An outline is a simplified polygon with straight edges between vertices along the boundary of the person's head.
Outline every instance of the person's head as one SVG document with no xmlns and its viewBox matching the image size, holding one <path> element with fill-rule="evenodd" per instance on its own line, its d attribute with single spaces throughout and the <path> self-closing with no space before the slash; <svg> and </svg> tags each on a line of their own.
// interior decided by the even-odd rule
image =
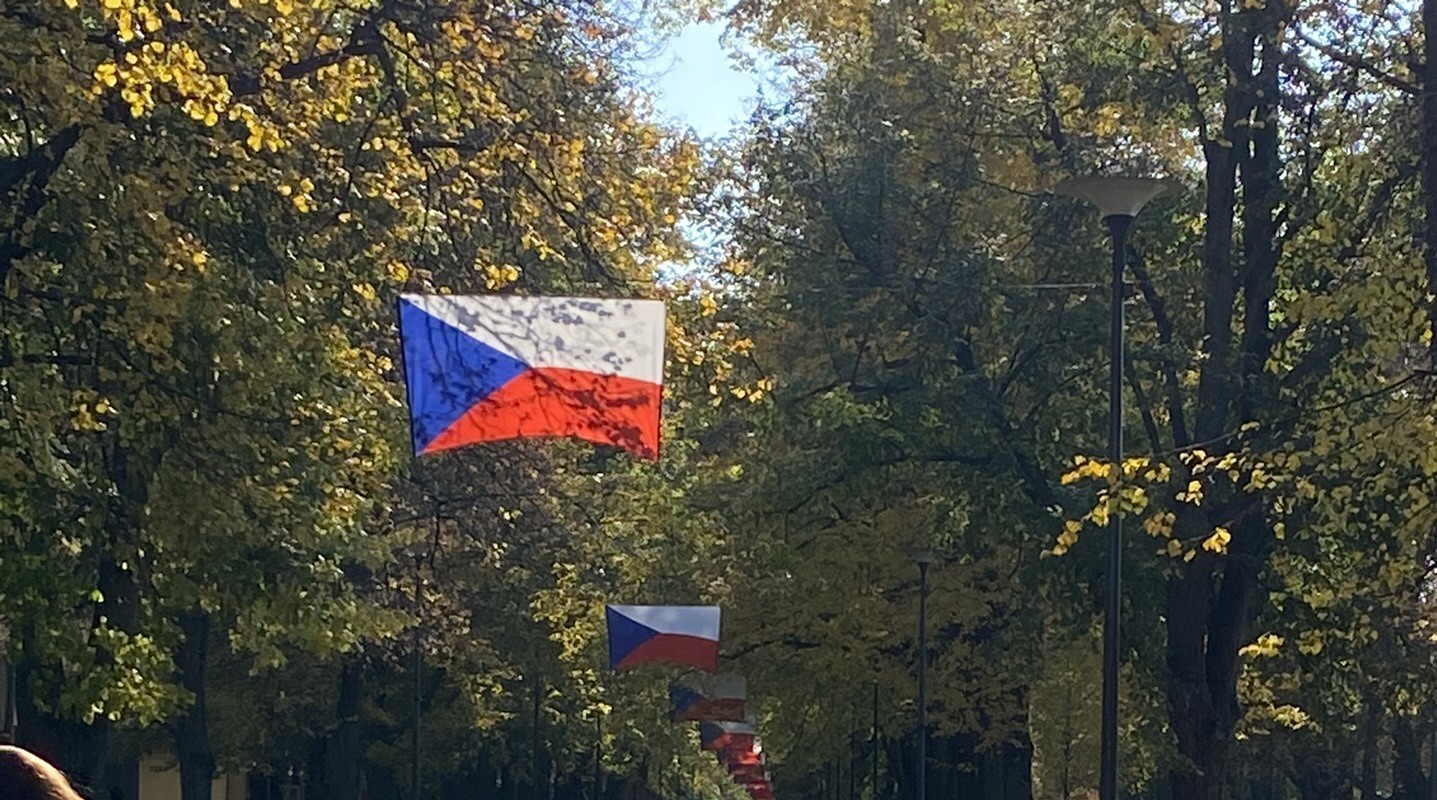
<svg viewBox="0 0 1437 800">
<path fill-rule="evenodd" d="M 43 759 L 21 748 L 7 745 L 0 745 L 0 800 L 83 800 L 61 772 Z"/>
</svg>

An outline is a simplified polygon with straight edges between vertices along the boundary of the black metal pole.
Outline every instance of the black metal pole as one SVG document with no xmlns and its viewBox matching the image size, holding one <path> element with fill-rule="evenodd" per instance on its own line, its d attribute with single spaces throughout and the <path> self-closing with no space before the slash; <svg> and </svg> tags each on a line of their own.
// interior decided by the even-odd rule
<svg viewBox="0 0 1437 800">
<path fill-rule="evenodd" d="M 857 772 L 860 762 L 855 753 L 856 747 L 856 732 L 850 736 L 848 760 L 848 800 L 857 800 L 858 796 Z"/>
<path fill-rule="evenodd" d="M 601 766 L 603 735 L 602 716 L 600 709 L 595 707 L 596 729 L 596 738 L 594 756 L 594 800 L 598 800 L 601 796 Z"/>
<path fill-rule="evenodd" d="M 929 566 L 927 560 L 919 562 L 920 576 L 919 637 L 918 715 L 918 744 L 916 796 L 917 800 L 926 800 L 926 759 L 928 732 L 926 720 L 927 713 L 926 694 L 927 650 L 926 623 L 926 605 L 928 590 L 927 574 Z"/>
<path fill-rule="evenodd" d="M 872 751 L 871 756 L 872 786 L 870 800 L 877 800 L 879 796 L 879 725 L 878 710 L 879 690 L 878 683 L 875 679 L 873 683 L 872 700 Z M 1433 774 L 1437 774 L 1436 769 Z"/>
<path fill-rule="evenodd" d="M 1429 751 L 1431 760 L 1428 775 L 1428 796 L 1429 800 L 1437 800 L 1437 731 L 1433 731 L 1429 736 Z"/>
<path fill-rule="evenodd" d="M 421 568 L 422 556 L 415 555 L 415 597 L 417 621 L 413 639 L 413 712 L 414 717 L 412 733 L 411 796 L 412 800 L 420 800 L 421 750 L 422 699 L 422 639 L 423 607 L 422 576 Z"/>
<path fill-rule="evenodd" d="M 16 670 L 6 653 L 0 652 L 0 692 L 4 692 L 0 697 L 0 743 L 13 744 L 18 734 L 16 698 Z M 1437 775 L 1437 770 L 1432 771 Z"/>
<path fill-rule="evenodd" d="M 1117 497 L 1111 497 L 1108 521 L 1107 583 L 1104 614 L 1100 800 L 1117 800 L 1119 629 L 1121 602 L 1121 551 L 1122 529 Z M 1111 485 L 1115 491 L 1121 480 L 1123 449 L 1122 406 L 1122 386 L 1124 355 L 1125 238 L 1133 219 L 1131 215 L 1115 214 L 1105 218 L 1111 233 L 1113 251 L 1111 284 L 1110 345 L 1109 463 L 1119 472 Z"/>
<path fill-rule="evenodd" d="M 536 681 L 533 687 L 532 709 L 531 744 L 532 749 L 531 758 L 532 785 L 533 797 L 537 800 L 542 797 L 539 790 L 540 752 L 540 734 L 539 730 L 541 710 L 541 681 Z"/>
</svg>

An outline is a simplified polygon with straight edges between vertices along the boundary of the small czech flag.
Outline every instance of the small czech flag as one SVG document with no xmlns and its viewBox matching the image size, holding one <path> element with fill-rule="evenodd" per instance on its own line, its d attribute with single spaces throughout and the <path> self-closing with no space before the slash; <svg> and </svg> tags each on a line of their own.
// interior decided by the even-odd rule
<svg viewBox="0 0 1437 800">
<path fill-rule="evenodd" d="M 734 780 L 740 783 L 766 783 L 770 781 L 770 776 L 766 768 L 762 765 L 727 765 L 730 774 Z"/>
<path fill-rule="evenodd" d="M 676 722 L 713 720 L 742 721 L 746 720 L 746 706 L 747 686 L 746 679 L 739 675 L 694 675 L 677 682 L 670 686 L 671 713 L 669 718 Z"/>
<path fill-rule="evenodd" d="M 764 766 L 766 762 L 762 752 L 752 748 L 737 748 L 714 752 L 721 765 L 731 770 L 737 767 L 756 766 Z"/>
<path fill-rule="evenodd" d="M 702 722 L 700 726 L 701 749 L 712 751 L 739 750 L 754 750 L 757 739 L 757 732 L 752 725 L 745 723 L 723 722 Z"/>
<path fill-rule="evenodd" d="M 755 783 L 745 783 L 741 784 L 745 790 L 753 800 L 776 800 L 771 783 L 764 781 Z"/>
</svg>

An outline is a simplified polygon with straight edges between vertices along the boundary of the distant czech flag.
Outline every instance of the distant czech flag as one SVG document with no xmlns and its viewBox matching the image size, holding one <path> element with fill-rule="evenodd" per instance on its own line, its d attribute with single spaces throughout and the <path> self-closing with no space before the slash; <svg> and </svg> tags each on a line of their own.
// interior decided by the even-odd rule
<svg viewBox="0 0 1437 800">
<path fill-rule="evenodd" d="M 665 324 L 664 307 L 660 301 L 549 297 L 401 295 L 399 317 L 415 453 L 420 456 L 473 443 L 525 437 L 570 436 L 623 448 L 650 460 L 658 457 Z"/>
<path fill-rule="evenodd" d="M 715 751 L 734 750 L 751 750 L 755 748 L 757 733 L 753 726 L 746 723 L 724 722 L 702 722 L 700 728 L 701 749 Z"/>
<path fill-rule="evenodd" d="M 717 671 L 721 614 L 719 606 L 646 606 L 608 605 L 606 609 L 609 638 L 611 668 L 621 669 L 644 663 L 670 663 L 690 666 L 710 672 Z"/>
<path fill-rule="evenodd" d="M 770 776 L 766 768 L 762 765 L 727 765 L 729 773 L 735 781 L 743 784 L 758 783 L 766 783 L 770 782 Z"/>
<path fill-rule="evenodd" d="M 741 675 L 717 675 L 711 676 L 697 675 L 677 682 L 670 687 L 671 710 L 670 714 L 671 720 L 676 722 L 713 720 L 744 721 L 746 717 L 747 682 Z"/>
<path fill-rule="evenodd" d="M 715 756 L 721 765 L 730 770 L 740 767 L 753 766 L 766 766 L 766 759 L 763 753 L 758 749 L 758 743 L 756 738 L 752 747 L 740 747 L 716 751 Z"/>
<path fill-rule="evenodd" d="M 745 783 L 741 784 L 745 790 L 753 800 L 776 800 L 771 783 L 767 781 L 754 783 Z"/>
<path fill-rule="evenodd" d="M 738 767 L 753 766 L 764 766 L 766 762 L 764 755 L 758 748 L 757 740 L 755 739 L 754 745 L 748 748 L 740 747 L 717 751 L 715 755 L 720 764 L 731 770 Z"/>
</svg>

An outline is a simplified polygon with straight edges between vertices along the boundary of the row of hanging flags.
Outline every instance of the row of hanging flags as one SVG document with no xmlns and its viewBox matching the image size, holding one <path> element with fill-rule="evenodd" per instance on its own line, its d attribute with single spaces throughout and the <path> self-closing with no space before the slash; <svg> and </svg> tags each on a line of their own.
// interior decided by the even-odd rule
<svg viewBox="0 0 1437 800">
<path fill-rule="evenodd" d="M 606 610 L 611 668 L 619 670 L 647 663 L 664 663 L 690 667 L 701 672 L 689 672 L 669 685 L 670 719 L 677 723 L 698 722 L 702 750 L 713 752 L 721 765 L 754 800 L 774 800 L 772 782 L 752 718 L 747 713 L 747 681 L 742 675 L 718 673 L 721 609 L 717 606 L 665 606 L 607 605 Z"/>
<path fill-rule="evenodd" d="M 571 437 L 620 448 L 646 459 L 658 460 L 665 328 L 665 309 L 661 301 L 564 297 L 474 296 L 402 294 L 397 305 L 414 452 L 423 456 L 467 445 L 518 438 Z M 742 676 L 718 674 L 720 610 L 717 606 L 645 606 L 611 605 L 606 608 L 611 668 L 622 669 L 645 663 L 677 664 L 702 671 L 679 678 L 670 687 L 672 721 L 698 723 L 702 749 L 711 751 L 754 800 L 773 800 L 772 784 L 755 728 L 746 712 L 747 686 Z"/>
</svg>

